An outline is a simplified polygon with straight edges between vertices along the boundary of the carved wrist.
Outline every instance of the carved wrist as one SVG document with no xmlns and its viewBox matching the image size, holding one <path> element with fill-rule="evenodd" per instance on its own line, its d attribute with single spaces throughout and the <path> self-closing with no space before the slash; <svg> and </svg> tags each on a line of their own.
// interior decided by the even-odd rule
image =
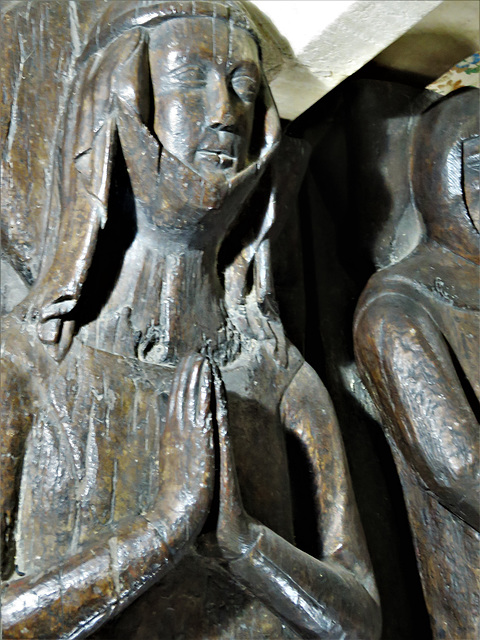
<svg viewBox="0 0 480 640">
<path fill-rule="evenodd" d="M 241 550 L 240 554 L 230 559 L 227 558 L 230 566 L 234 567 L 236 563 L 240 563 L 243 561 L 248 561 L 252 555 L 259 546 L 260 542 L 263 537 L 263 526 L 255 523 L 251 523 L 249 527 L 249 531 L 253 536 L 253 541 L 248 544 L 241 542 L 239 546 Z"/>
</svg>

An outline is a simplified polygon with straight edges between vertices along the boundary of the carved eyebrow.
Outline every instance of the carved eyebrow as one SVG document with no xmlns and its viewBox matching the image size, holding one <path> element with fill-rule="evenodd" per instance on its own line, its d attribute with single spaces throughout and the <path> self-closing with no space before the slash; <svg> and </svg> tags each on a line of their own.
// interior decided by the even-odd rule
<svg viewBox="0 0 480 640">
<path fill-rule="evenodd" d="M 173 75 L 185 71 L 194 69 L 203 70 L 203 66 L 200 62 L 190 61 L 185 62 L 181 62 L 175 65 L 171 65 L 173 66 L 167 70 L 167 75 Z"/>
<path fill-rule="evenodd" d="M 206 72 L 204 66 L 200 63 L 190 62 L 181 64 L 167 71 L 167 82 L 196 86 L 204 85 L 206 81 Z"/>
</svg>

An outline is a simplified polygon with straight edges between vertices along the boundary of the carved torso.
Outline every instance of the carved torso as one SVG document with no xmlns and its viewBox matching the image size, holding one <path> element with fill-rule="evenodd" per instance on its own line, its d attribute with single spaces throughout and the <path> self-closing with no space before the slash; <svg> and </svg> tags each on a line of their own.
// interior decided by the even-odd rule
<svg viewBox="0 0 480 640">
<path fill-rule="evenodd" d="M 21 490 L 17 543 L 18 571 L 31 575 L 42 572 L 112 530 L 113 525 L 135 512 L 145 512 L 151 507 L 161 485 L 159 475 L 159 450 L 174 367 L 156 365 L 112 354 L 77 342 L 49 382 L 48 389 L 40 382 L 32 429 L 27 442 Z M 281 398 L 303 361 L 294 347 L 289 350 L 289 365 L 287 370 L 276 363 L 269 347 L 253 341 L 235 361 L 222 369 L 229 405 L 232 441 L 237 462 L 237 472 L 245 506 L 252 515 L 288 540 L 294 541 L 285 435 L 279 412 Z M 152 638 L 189 636 L 194 630 L 203 638 L 236 638 L 248 628 L 266 638 L 294 638 L 298 637 L 259 601 L 237 584 L 220 558 L 210 533 L 206 532 L 176 570 L 146 594 L 113 623 L 116 637 L 127 637 L 140 618 Z M 108 626 L 97 638 L 108 637 L 112 630 Z M 44 349 L 35 344 L 34 351 Z M 265 394 L 265 381 L 270 391 Z"/>
<path fill-rule="evenodd" d="M 46 569 L 60 557 L 71 554 L 132 512 L 145 512 L 151 507 L 159 488 L 159 448 L 165 424 L 166 410 L 174 368 L 141 362 L 137 359 L 121 357 L 79 343 L 69 354 L 46 389 L 28 440 L 24 465 L 18 533 L 19 570 L 29 574 Z M 245 504 L 254 516 L 288 539 L 293 539 L 288 472 L 283 428 L 280 423 L 279 408 L 282 395 L 301 364 L 300 356 L 292 348 L 290 365 L 286 371 L 257 343 L 252 343 L 251 349 L 222 371 L 228 395 L 233 444 L 237 461 L 237 471 Z M 265 394 L 262 380 L 269 380 L 269 393 Z M 55 545 L 50 544 L 51 535 L 55 535 Z M 57 471 L 54 476 L 50 471 L 53 465 Z"/>
<path fill-rule="evenodd" d="M 9 467 L 0 480 L 4 591 L 2 602 L 3 628 L 13 636 L 83 638 L 140 598 L 104 634 L 132 638 L 132 625 L 153 638 L 238 638 L 246 633 L 268 638 L 286 637 L 377 638 L 379 631 L 377 594 L 351 490 L 342 444 L 330 399 L 320 380 L 286 339 L 272 295 L 269 234 L 278 209 L 274 159 L 280 136 L 280 123 L 264 79 L 257 33 L 242 5 L 232 2 L 150 2 L 109 3 L 76 60 L 57 171 L 60 205 L 50 230 L 56 250 L 29 294 L 5 320 L 2 334 L 4 362 L 11 375 L 0 399 L 7 414 L 6 429 L 0 432 L 1 458 Z M 286 432 L 302 447 L 311 500 L 315 503 L 313 537 L 319 537 L 315 556 L 296 546 Z"/>
<path fill-rule="evenodd" d="M 428 439 L 425 430 L 436 424 L 448 428 L 437 445 L 450 456 L 449 463 L 461 473 L 462 465 L 471 465 L 471 481 L 475 483 L 476 464 L 473 460 L 478 447 L 470 441 L 478 442 L 478 425 L 474 417 L 480 400 L 480 369 L 478 345 L 480 341 L 480 313 L 478 297 L 478 266 L 434 242 L 419 246 L 410 257 L 372 277 L 357 310 L 357 341 L 362 364 L 377 403 L 382 407 L 386 435 L 390 442 L 404 490 L 425 595 L 435 637 L 475 637 L 480 618 L 478 591 L 480 583 L 480 532 L 451 510 L 441 494 L 428 486 L 429 479 L 412 459 L 411 448 L 418 438 Z M 456 373 L 448 386 L 448 398 L 435 385 L 444 383 L 438 362 L 448 364 Z M 436 450 L 426 444 L 435 470 Z M 418 425 L 418 435 L 409 438 L 410 425 Z M 375 388 L 371 381 L 382 371 L 382 377 Z M 442 468 L 438 467 L 438 479 L 442 482 Z M 400 380 L 403 394 L 398 397 Z M 415 351 L 422 344 L 421 352 Z"/>
</svg>

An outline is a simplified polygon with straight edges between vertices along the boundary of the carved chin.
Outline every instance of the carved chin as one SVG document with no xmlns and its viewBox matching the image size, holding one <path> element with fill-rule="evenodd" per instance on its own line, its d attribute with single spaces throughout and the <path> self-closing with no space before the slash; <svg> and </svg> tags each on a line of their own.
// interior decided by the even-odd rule
<svg viewBox="0 0 480 640">
<path fill-rule="evenodd" d="M 188 165 L 163 148 L 160 166 L 161 184 L 161 193 L 164 204 L 170 205 L 172 210 L 178 210 L 192 209 L 198 212 L 222 209 L 223 214 L 227 213 L 224 209 L 227 199 L 231 201 L 232 208 L 241 204 L 257 183 L 266 165 L 268 155 L 255 163 L 250 163 L 240 171 L 236 170 L 238 163 L 236 158 L 217 158 L 209 157 L 215 155 L 220 156 L 225 154 L 205 154 L 201 161 L 202 167 L 196 162 L 195 166 Z"/>
</svg>

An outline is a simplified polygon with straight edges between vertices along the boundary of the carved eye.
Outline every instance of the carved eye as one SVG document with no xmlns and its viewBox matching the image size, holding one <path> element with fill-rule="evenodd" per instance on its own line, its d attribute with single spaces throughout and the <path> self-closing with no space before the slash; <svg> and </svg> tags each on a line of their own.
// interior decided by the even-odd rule
<svg viewBox="0 0 480 640">
<path fill-rule="evenodd" d="M 172 80 L 186 87 L 202 87 L 206 85 L 206 75 L 204 69 L 198 65 L 185 65 L 171 72 L 170 77 Z"/>
<path fill-rule="evenodd" d="M 238 69 L 232 74 L 231 81 L 231 85 L 236 94 L 244 101 L 251 102 L 255 100 L 258 89 L 258 79 L 243 69 Z"/>
</svg>

